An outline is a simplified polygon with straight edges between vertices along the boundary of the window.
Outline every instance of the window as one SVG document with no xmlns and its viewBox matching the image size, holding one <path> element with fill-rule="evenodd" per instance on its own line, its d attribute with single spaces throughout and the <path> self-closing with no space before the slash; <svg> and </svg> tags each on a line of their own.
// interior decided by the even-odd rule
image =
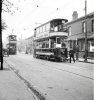
<svg viewBox="0 0 94 100">
<path fill-rule="evenodd" d="M 86 31 L 86 22 L 84 22 L 86 21 L 82 22 L 82 32 L 85 33 Z"/>
<path fill-rule="evenodd" d="M 92 20 L 92 32 L 94 32 L 94 20 Z"/>
<path fill-rule="evenodd" d="M 39 34 L 39 28 L 37 28 L 36 31 L 37 34 Z"/>
<path fill-rule="evenodd" d="M 40 27 L 40 34 L 42 31 L 42 27 Z"/>
<path fill-rule="evenodd" d="M 45 24 L 43 27 L 43 32 L 45 32 Z"/>
<path fill-rule="evenodd" d="M 49 23 L 47 24 L 46 25 L 46 31 L 50 30 L 50 23 Z"/>
<path fill-rule="evenodd" d="M 55 26 L 54 29 L 55 32 L 59 31 L 58 30 L 58 26 Z"/>
<path fill-rule="evenodd" d="M 71 36 L 71 27 L 72 26 L 68 27 L 69 34 L 67 35 Z"/>
<path fill-rule="evenodd" d="M 59 25 L 58 28 L 59 32 L 61 32 L 63 27 L 63 25 Z"/>
<path fill-rule="evenodd" d="M 94 46 L 94 42 L 91 42 L 91 46 Z"/>
<path fill-rule="evenodd" d="M 57 44 L 60 44 L 61 43 L 61 39 L 59 38 L 57 38 Z"/>
<path fill-rule="evenodd" d="M 14 35 L 10 35 L 9 38 L 10 41 L 16 41 L 16 36 Z"/>
</svg>

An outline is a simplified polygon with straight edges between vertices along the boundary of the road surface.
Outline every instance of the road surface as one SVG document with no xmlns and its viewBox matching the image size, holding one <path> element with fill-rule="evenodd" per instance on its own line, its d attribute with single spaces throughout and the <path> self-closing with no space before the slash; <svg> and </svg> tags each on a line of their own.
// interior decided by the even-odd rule
<svg viewBox="0 0 94 100">
<path fill-rule="evenodd" d="M 41 94 L 45 97 L 45 100 L 94 100 L 94 76 L 93 71 L 94 73 L 94 68 L 93 64 L 80 62 L 75 62 L 77 63 L 72 62 L 72 63 L 67 62 L 63 62 L 45 61 L 47 60 L 33 58 L 33 56 L 31 55 L 22 54 L 18 54 L 16 55 L 12 55 L 8 57 L 4 57 L 5 62 L 9 65 L 9 66 L 18 76 L 21 79 L 25 82 L 26 82 L 29 88 L 32 87 Z"/>
</svg>

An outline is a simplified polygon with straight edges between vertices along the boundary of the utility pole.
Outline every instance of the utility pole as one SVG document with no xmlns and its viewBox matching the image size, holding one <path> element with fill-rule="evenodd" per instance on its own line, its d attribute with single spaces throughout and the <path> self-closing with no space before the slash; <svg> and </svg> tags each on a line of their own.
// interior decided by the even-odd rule
<svg viewBox="0 0 94 100">
<path fill-rule="evenodd" d="M 87 62 L 87 56 L 88 52 L 87 45 L 87 0 L 85 0 L 85 57 L 84 62 Z"/>
<path fill-rule="evenodd" d="M 22 33 L 21 35 L 21 53 L 22 51 Z"/>
<path fill-rule="evenodd" d="M 2 29 L 1 27 L 0 30 L 1 31 L 0 34 L 0 58 L 1 66 L 1 70 L 3 70 L 3 50 L 2 37 Z M 2 0 L 0 2 L 0 13 L 2 13 Z M 1 24 L 0 24 L 2 28 L 2 19 L 1 20 Z"/>
</svg>

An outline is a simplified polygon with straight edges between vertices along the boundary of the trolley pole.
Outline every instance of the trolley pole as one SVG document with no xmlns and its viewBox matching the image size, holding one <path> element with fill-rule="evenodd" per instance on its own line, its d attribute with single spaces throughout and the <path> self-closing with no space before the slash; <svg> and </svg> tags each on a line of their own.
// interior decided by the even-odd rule
<svg viewBox="0 0 94 100">
<path fill-rule="evenodd" d="M 87 62 L 87 55 L 88 51 L 87 46 L 87 15 L 86 17 L 87 13 L 87 1 L 85 0 L 85 24 L 86 22 L 85 27 L 85 31 L 86 29 L 85 34 L 85 57 L 84 62 Z"/>
</svg>

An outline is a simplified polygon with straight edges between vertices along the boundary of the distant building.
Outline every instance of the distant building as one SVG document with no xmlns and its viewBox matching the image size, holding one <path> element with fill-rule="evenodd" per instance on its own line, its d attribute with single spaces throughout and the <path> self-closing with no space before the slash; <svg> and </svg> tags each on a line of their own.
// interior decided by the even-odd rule
<svg viewBox="0 0 94 100">
<path fill-rule="evenodd" d="M 68 29 L 68 41 L 69 47 L 68 45 L 69 48 L 72 47 L 75 49 L 75 48 L 78 43 L 80 54 L 80 56 L 83 56 L 84 55 L 85 47 L 85 38 L 86 28 L 85 30 L 86 26 L 85 28 L 86 23 L 85 20 L 85 16 L 78 18 L 78 15 L 76 11 L 74 11 L 72 16 L 73 18 L 73 20 L 65 24 L 65 27 L 69 28 Z M 87 20 L 86 18 L 87 24 L 87 38 L 88 44 L 87 42 L 88 48 L 88 57 L 94 57 L 94 12 L 91 13 L 86 15 L 88 16 L 86 16 Z"/>
<path fill-rule="evenodd" d="M 20 52 L 25 52 L 26 50 L 26 40 L 24 39 L 18 39 L 17 44 L 17 51 Z"/>
<path fill-rule="evenodd" d="M 33 36 L 30 37 L 24 40 L 26 40 L 26 53 L 32 54 L 33 52 Z"/>
</svg>

